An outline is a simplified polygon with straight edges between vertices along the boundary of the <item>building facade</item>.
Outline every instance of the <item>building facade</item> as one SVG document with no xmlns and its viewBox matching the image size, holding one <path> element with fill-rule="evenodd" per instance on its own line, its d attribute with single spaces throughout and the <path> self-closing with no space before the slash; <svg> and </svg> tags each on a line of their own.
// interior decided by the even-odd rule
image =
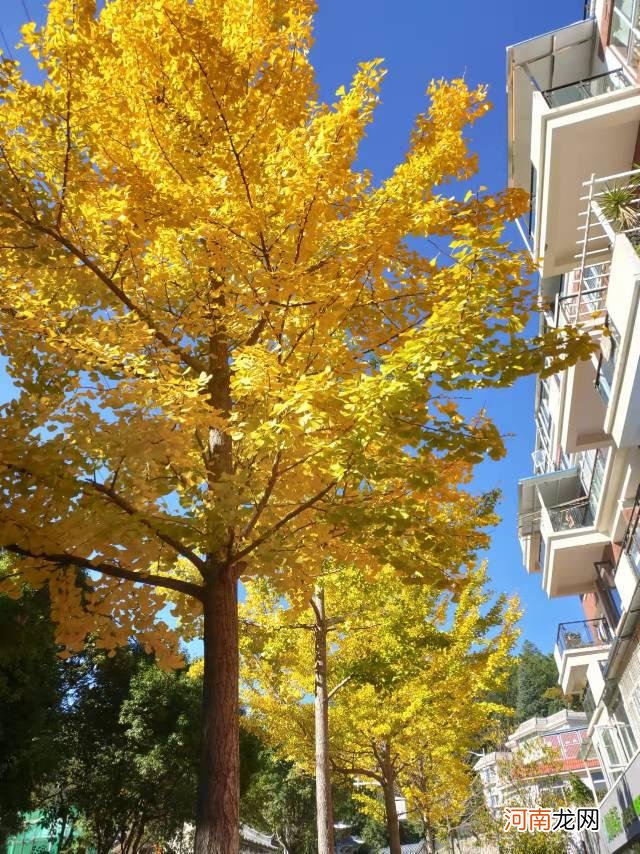
<svg viewBox="0 0 640 854">
<path fill-rule="evenodd" d="M 539 299 L 541 329 L 583 324 L 597 345 L 593 356 L 559 373 L 537 380 L 535 405 L 536 437 L 531 475 L 518 484 L 518 532 L 526 571 L 538 574 L 548 597 L 579 596 L 585 620 L 557 626 L 555 656 L 563 691 L 581 696 L 589 725 L 581 757 L 600 759 L 608 790 L 600 799 L 601 834 L 592 847 L 605 853 L 640 849 L 640 355 L 640 0 L 596 0 L 587 5 L 584 20 L 507 48 L 509 184 L 531 192 L 530 213 L 518 226 L 540 272 Z"/>
<path fill-rule="evenodd" d="M 534 717 L 524 722 L 511 734 L 501 750 L 485 754 L 473 766 L 480 780 L 486 804 L 497 817 L 504 806 L 513 803 L 513 799 L 520 796 L 522 788 L 526 788 L 528 806 L 539 805 L 543 792 L 553 789 L 561 790 L 569 786 L 572 777 L 576 777 L 590 789 L 596 799 L 604 793 L 606 785 L 598 758 L 581 758 L 581 752 L 588 738 L 588 718 L 584 712 L 564 710 L 548 717 Z M 517 760 L 519 774 L 525 773 L 516 791 L 512 777 L 508 772 L 510 761 Z M 526 766 L 531 765 L 531 775 L 526 775 Z"/>
</svg>

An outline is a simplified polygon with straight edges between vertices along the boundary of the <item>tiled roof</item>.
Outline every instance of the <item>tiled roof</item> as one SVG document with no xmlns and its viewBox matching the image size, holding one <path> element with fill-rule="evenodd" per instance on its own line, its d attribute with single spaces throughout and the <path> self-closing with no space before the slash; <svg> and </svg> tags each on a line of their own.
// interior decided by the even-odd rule
<svg viewBox="0 0 640 854">
<path fill-rule="evenodd" d="M 591 759 L 585 760 L 574 758 L 567 758 L 549 762 L 535 762 L 518 769 L 518 776 L 526 779 L 541 777 L 553 774 L 564 773 L 583 770 L 587 768 L 599 768 L 600 766 L 598 759 Z"/>
</svg>

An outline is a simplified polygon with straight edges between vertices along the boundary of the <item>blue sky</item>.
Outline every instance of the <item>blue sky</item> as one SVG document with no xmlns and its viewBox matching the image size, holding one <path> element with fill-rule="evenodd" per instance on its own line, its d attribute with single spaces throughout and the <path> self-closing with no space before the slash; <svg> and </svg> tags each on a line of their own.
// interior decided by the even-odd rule
<svg viewBox="0 0 640 854">
<path fill-rule="evenodd" d="M 506 183 L 506 139 L 505 46 L 574 22 L 583 16 L 582 0 L 538 0 L 534 4 L 511 0 L 441 2 L 437 0 L 320 0 L 316 23 L 313 56 L 322 98 L 331 101 L 338 86 L 348 83 L 358 62 L 383 56 L 388 73 L 382 87 L 382 101 L 361 151 L 359 162 L 379 178 L 386 177 L 405 150 L 414 115 L 425 107 L 425 88 L 432 78 L 464 77 L 472 84 L 487 83 L 494 110 L 473 128 L 473 147 L 480 155 L 479 183 L 497 191 Z M 508 455 L 503 461 L 484 463 L 478 470 L 474 486 L 481 491 L 497 486 L 504 492 L 500 510 L 503 520 L 494 535 L 488 555 L 494 590 L 519 594 L 527 610 L 522 622 L 523 634 L 546 652 L 552 649 L 558 623 L 583 617 L 577 598 L 548 600 L 540 588 L 539 576 L 527 576 L 522 566 L 520 549 L 516 536 L 516 480 L 531 474 L 531 452 L 534 442 L 533 409 L 533 378 L 521 380 L 513 389 L 485 392 L 476 396 L 478 409 L 485 406 L 503 433 L 515 434 L 507 441 Z M 38 19 L 42 19 L 43 0 L 6 0 L 0 3 L 0 27 L 12 51 L 18 39 L 18 28 L 26 19 L 25 8 Z M 0 401 L 8 395 L 8 383 L 0 374 Z M 512 240 L 519 241 L 514 229 Z"/>
</svg>

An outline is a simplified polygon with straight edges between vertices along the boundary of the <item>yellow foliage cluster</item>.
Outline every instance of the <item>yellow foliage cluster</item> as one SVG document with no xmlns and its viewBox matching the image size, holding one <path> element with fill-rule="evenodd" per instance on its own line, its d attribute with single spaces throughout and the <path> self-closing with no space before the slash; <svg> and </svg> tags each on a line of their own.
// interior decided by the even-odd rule
<svg viewBox="0 0 640 854">
<path fill-rule="evenodd" d="M 477 160 L 468 150 L 464 130 L 488 109 L 485 89 L 470 90 L 463 80 L 433 83 L 401 164 L 380 184 L 353 163 L 377 102 L 384 71 L 379 60 L 363 63 L 330 105 L 319 102 L 309 55 L 314 4 L 309 0 L 112 0 L 97 12 L 94 0 L 51 0 L 45 26 L 25 25 L 22 40 L 41 68 L 42 82 L 30 83 L 16 63 L 5 58 L 0 68 L 0 349 L 18 393 L 0 417 L 0 545 L 28 559 L 24 570 L 49 583 L 65 640 L 75 646 L 87 631 L 97 631 L 110 648 L 134 629 L 165 656 L 169 635 L 149 628 L 150 615 L 171 592 L 185 632 L 214 577 L 267 577 L 283 592 L 311 586 L 326 555 L 355 564 L 368 578 L 389 564 L 407 580 L 446 586 L 458 570 L 461 541 L 468 556 L 487 541 L 482 528 L 492 520 L 484 499 L 463 494 L 474 462 L 503 454 L 502 438 L 484 412 L 469 420 L 459 412 L 454 392 L 469 387 L 507 384 L 521 374 L 574 361 L 590 347 L 587 336 L 571 330 L 528 341 L 518 337 L 527 319 L 526 260 L 503 243 L 503 224 L 525 210 L 526 200 L 518 191 L 456 193 L 454 181 L 473 178 Z M 413 237 L 440 242 L 442 253 L 421 254 Z"/>
<path fill-rule="evenodd" d="M 457 595 L 445 594 L 429 585 L 411 586 L 401 583 L 392 569 L 383 570 L 374 581 L 366 582 L 354 567 L 329 567 L 322 578 L 328 626 L 329 721 L 331 765 L 340 777 L 399 788 L 408 801 L 411 817 L 435 828 L 459 816 L 469 795 L 471 780 L 469 752 L 490 734 L 497 713 L 506 711 L 488 698 L 503 686 L 509 674 L 520 612 L 518 601 L 501 596 L 493 602 L 487 588 L 486 565 L 470 568 L 459 578 Z M 241 607 L 242 691 L 248 713 L 244 720 L 284 758 L 312 773 L 314 766 L 314 730 L 312 697 L 314 692 L 314 622 L 312 612 L 298 612 L 261 582 L 249 586 L 246 602 Z M 367 790 L 355 791 L 362 807 L 379 819 L 380 801 Z"/>
</svg>

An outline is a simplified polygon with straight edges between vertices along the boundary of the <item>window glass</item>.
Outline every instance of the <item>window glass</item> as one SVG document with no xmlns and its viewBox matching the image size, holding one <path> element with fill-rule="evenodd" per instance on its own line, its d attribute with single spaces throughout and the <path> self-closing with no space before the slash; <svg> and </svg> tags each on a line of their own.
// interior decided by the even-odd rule
<svg viewBox="0 0 640 854">
<path fill-rule="evenodd" d="M 611 708 L 611 714 L 620 725 L 619 730 L 619 734 L 623 748 L 626 754 L 627 762 L 637 750 L 637 745 L 630 724 L 619 690 L 617 688 Z"/>
<path fill-rule="evenodd" d="M 607 727 L 602 730 L 602 742 L 606 752 L 607 758 L 607 764 L 609 768 L 614 768 L 623 764 L 619 757 L 614 744 L 611 733 Z"/>
<path fill-rule="evenodd" d="M 615 0 L 615 3 L 614 3 L 616 10 L 620 10 L 630 21 L 633 19 L 633 12 L 634 0 Z"/>
<path fill-rule="evenodd" d="M 611 44 L 626 50 L 628 48 L 631 38 L 631 30 L 630 26 L 621 15 L 615 10 L 612 18 L 611 39 Z"/>
</svg>

